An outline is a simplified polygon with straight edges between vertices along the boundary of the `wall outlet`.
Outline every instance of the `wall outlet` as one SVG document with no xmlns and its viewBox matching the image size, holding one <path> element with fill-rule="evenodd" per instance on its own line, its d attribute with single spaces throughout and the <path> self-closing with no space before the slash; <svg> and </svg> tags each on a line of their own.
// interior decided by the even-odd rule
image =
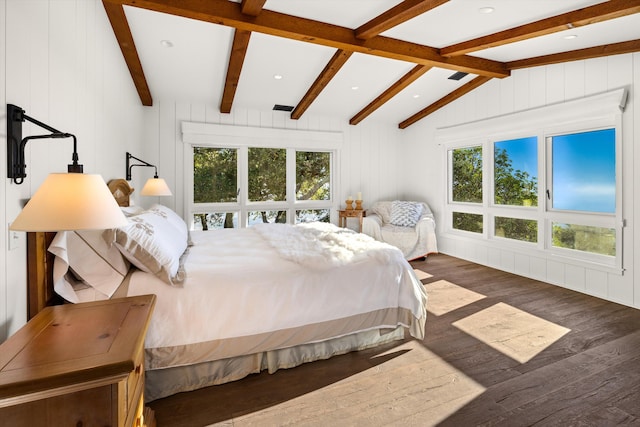
<svg viewBox="0 0 640 427">
<path fill-rule="evenodd" d="M 18 231 L 14 231 L 9 229 L 12 223 L 8 223 L 8 250 L 12 250 L 16 249 L 20 247 L 21 237 Z"/>
</svg>

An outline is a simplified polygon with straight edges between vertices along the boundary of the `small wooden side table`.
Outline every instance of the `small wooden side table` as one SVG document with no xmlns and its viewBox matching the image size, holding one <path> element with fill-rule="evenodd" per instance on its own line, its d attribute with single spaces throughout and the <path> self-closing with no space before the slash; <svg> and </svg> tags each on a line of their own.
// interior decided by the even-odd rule
<svg viewBox="0 0 640 427">
<path fill-rule="evenodd" d="M 154 294 L 95 302 L 59 305 L 42 310 L 10 338 L 0 345 L 0 424 L 16 426 L 90 426 L 139 427 L 156 425 L 153 411 L 144 407 L 144 340 L 155 301 Z"/>
<path fill-rule="evenodd" d="M 363 217 L 366 217 L 366 209 L 350 209 L 348 210 L 339 210 L 339 226 L 344 228 L 347 224 L 347 218 L 357 218 L 359 221 L 359 232 L 362 232 Z"/>
</svg>

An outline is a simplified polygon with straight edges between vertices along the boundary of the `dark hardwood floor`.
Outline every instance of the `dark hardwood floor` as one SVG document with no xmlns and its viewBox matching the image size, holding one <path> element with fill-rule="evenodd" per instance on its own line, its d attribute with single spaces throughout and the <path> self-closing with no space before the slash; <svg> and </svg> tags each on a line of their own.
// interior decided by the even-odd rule
<svg viewBox="0 0 640 427">
<path fill-rule="evenodd" d="M 173 396 L 150 403 L 159 426 L 280 426 L 465 426 L 488 425 L 515 426 L 591 426 L 640 425 L 640 311 L 554 286 L 503 272 L 444 255 L 433 255 L 426 260 L 411 263 L 419 274 L 432 275 L 423 279 L 429 295 L 426 337 L 422 342 L 410 339 L 277 372 L 253 375 L 239 381 Z"/>
</svg>

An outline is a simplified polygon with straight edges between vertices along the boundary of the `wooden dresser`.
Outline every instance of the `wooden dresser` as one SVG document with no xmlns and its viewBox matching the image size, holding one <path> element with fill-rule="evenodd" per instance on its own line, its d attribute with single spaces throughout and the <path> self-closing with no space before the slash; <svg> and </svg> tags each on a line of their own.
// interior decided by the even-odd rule
<svg viewBox="0 0 640 427">
<path fill-rule="evenodd" d="M 153 413 L 144 409 L 144 353 L 143 348 L 145 336 L 155 301 L 154 294 L 89 303 L 69 304 L 45 308 L 0 346 L 0 424 L 10 426 L 137 426 L 154 425 Z"/>
</svg>

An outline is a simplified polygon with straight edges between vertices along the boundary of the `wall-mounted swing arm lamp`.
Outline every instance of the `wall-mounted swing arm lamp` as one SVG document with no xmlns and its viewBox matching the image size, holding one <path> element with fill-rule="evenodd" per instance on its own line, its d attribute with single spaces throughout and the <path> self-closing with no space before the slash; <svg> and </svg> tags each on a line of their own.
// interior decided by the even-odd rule
<svg viewBox="0 0 640 427">
<path fill-rule="evenodd" d="M 73 145 L 72 164 L 68 164 L 68 173 L 83 173 L 83 165 L 78 164 L 77 141 L 75 135 L 68 133 L 62 132 L 25 114 L 25 111 L 21 108 L 11 104 L 7 104 L 7 164 L 8 177 L 13 179 L 16 184 L 22 184 L 26 176 L 25 149 L 27 142 L 34 139 L 42 139 L 73 138 Z M 28 136 L 22 139 L 22 122 L 28 121 L 52 133 L 49 134 Z"/>
<path fill-rule="evenodd" d="M 158 177 L 157 168 L 156 166 L 149 163 L 134 156 L 127 152 L 126 155 L 126 180 L 129 181 L 132 179 L 131 174 L 131 169 L 136 166 L 145 167 L 153 167 L 155 171 L 154 177 L 147 180 L 140 194 L 144 196 L 169 196 L 173 195 L 164 179 Z M 132 159 L 141 163 L 137 163 L 131 164 L 131 159 Z"/>
<path fill-rule="evenodd" d="M 58 131 L 54 128 L 26 115 L 24 110 L 12 104 L 7 104 L 7 143 L 8 177 L 13 179 L 16 184 L 22 184 L 26 175 L 24 151 L 27 142 L 33 139 L 56 138 L 73 138 L 74 144 L 72 164 L 68 165 L 68 173 L 53 173 L 48 176 L 10 226 L 10 230 L 23 231 L 53 231 L 103 229 L 119 227 L 127 224 L 127 220 L 111 194 L 102 176 L 95 174 L 84 174 L 82 165 L 78 164 L 77 141 L 74 135 Z M 51 132 L 51 134 L 22 137 L 22 124 L 25 120 L 35 124 Z"/>
</svg>

